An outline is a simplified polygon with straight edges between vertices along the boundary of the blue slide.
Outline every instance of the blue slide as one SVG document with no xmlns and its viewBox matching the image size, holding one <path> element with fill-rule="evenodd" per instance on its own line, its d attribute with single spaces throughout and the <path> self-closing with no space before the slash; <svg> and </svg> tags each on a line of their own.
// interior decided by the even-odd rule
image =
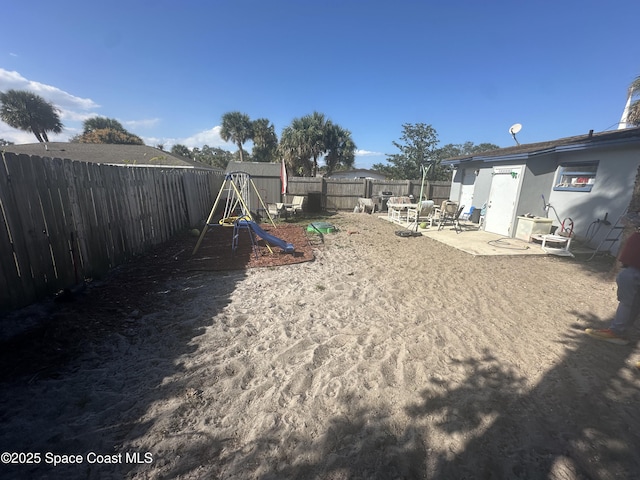
<svg viewBox="0 0 640 480">
<path fill-rule="evenodd" d="M 283 240 L 272 235 L 263 230 L 258 224 L 253 221 L 243 220 L 239 220 L 238 224 L 249 226 L 257 235 L 263 239 L 268 243 L 276 246 L 280 248 L 287 253 L 294 253 L 294 247 L 292 244 L 288 243 Z"/>
</svg>

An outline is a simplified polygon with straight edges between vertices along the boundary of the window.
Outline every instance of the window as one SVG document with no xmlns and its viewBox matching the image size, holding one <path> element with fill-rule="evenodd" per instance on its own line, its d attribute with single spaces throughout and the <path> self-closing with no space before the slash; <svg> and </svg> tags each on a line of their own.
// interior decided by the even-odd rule
<svg viewBox="0 0 640 480">
<path fill-rule="evenodd" d="M 557 180 L 553 190 L 568 191 L 573 191 L 590 192 L 595 182 L 598 162 L 590 162 L 588 163 L 579 163 L 561 164 L 558 173 Z"/>
</svg>

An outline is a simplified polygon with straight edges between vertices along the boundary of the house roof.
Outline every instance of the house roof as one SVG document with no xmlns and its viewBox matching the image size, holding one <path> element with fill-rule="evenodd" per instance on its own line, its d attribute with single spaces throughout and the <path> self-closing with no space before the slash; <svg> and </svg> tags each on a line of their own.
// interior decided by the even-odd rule
<svg viewBox="0 0 640 480">
<path fill-rule="evenodd" d="M 93 163 L 104 164 L 147 166 L 170 166 L 188 168 L 197 168 L 214 169 L 211 166 L 149 146 L 141 145 L 99 144 L 79 143 L 51 142 L 46 144 L 40 143 L 13 145 L 0 147 L 2 151 L 33 156 L 60 158 Z"/>
<path fill-rule="evenodd" d="M 608 146 L 630 144 L 640 144 L 640 127 L 595 133 L 591 132 L 585 135 L 569 137 L 556 140 L 536 143 L 526 144 L 468 155 L 450 158 L 442 161 L 443 165 L 454 165 L 474 161 L 486 162 L 516 160 L 523 160 L 534 156 L 560 152 L 598 148 L 603 148 Z"/>
<path fill-rule="evenodd" d="M 246 162 L 230 161 L 226 169 L 226 173 L 235 172 L 243 172 L 255 177 L 280 177 L 281 163 L 261 162 Z"/>
</svg>

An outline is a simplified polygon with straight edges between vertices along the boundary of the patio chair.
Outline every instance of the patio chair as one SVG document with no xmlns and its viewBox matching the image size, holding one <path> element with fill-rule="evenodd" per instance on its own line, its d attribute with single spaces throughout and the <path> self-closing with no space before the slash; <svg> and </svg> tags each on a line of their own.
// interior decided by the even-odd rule
<svg viewBox="0 0 640 480">
<path fill-rule="evenodd" d="M 269 214 L 274 220 L 286 215 L 286 210 L 284 204 L 285 203 L 269 203 L 268 202 L 267 207 Z"/>
<path fill-rule="evenodd" d="M 437 212 L 439 231 L 442 224 L 443 225 L 445 220 L 455 213 L 457 210 L 457 203 L 450 200 L 444 200 L 438 210 Z"/>
<path fill-rule="evenodd" d="M 375 204 L 371 198 L 364 198 L 360 197 L 362 198 L 358 198 L 358 203 L 357 207 L 360 212 L 365 213 L 372 213 L 372 215 L 375 211 Z"/>
<path fill-rule="evenodd" d="M 475 206 L 471 206 L 468 211 L 461 214 L 460 217 L 461 220 L 470 220 L 476 208 Z"/>
<path fill-rule="evenodd" d="M 425 219 L 429 221 L 430 226 L 433 226 L 434 214 L 433 216 L 434 208 L 434 202 L 431 200 L 426 200 L 407 208 L 407 216 L 408 228 L 415 227 L 419 222 L 421 218 Z"/>
<path fill-rule="evenodd" d="M 291 204 L 285 204 L 286 211 L 295 215 L 298 212 L 303 210 L 303 206 L 305 198 L 304 196 L 294 196 Z"/>
<path fill-rule="evenodd" d="M 458 208 L 457 202 L 446 202 L 446 206 L 444 202 L 442 208 L 440 221 L 438 230 L 442 230 L 447 221 L 451 221 L 457 233 L 463 232 L 459 222 L 459 218 L 461 214 L 464 209 L 464 204 Z"/>
</svg>

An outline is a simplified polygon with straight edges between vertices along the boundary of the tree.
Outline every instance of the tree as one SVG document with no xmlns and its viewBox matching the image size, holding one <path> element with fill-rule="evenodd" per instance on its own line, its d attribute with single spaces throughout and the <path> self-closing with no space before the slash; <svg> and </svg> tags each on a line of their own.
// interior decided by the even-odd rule
<svg viewBox="0 0 640 480">
<path fill-rule="evenodd" d="M 95 130 L 108 129 L 129 133 L 126 130 L 118 120 L 110 118 L 100 116 L 96 116 L 88 119 L 83 122 L 83 133 L 89 133 Z"/>
<path fill-rule="evenodd" d="M 283 129 L 278 147 L 279 153 L 290 171 L 295 175 L 302 176 L 309 176 L 311 171 L 310 153 L 306 151 L 306 147 L 301 138 L 301 132 L 296 127 L 296 118 L 291 124 Z"/>
<path fill-rule="evenodd" d="M 277 161 L 277 155 L 278 139 L 273 125 L 268 119 L 263 118 L 252 121 L 253 139 L 252 160 L 258 162 L 270 162 Z"/>
<path fill-rule="evenodd" d="M 376 164 L 372 166 L 373 170 L 379 171 L 393 179 L 417 179 L 422 177 L 421 166 L 427 166 L 430 162 L 433 166 L 429 169 L 428 180 L 438 180 L 441 175 L 436 146 L 438 142 L 437 133 L 433 127 L 424 123 L 410 124 L 402 124 L 403 130 L 401 139 L 403 143 L 392 141 L 393 145 L 401 151 L 396 154 L 387 154 L 387 162 L 393 165 Z"/>
<path fill-rule="evenodd" d="M 315 177 L 318 170 L 318 160 L 321 155 L 325 154 L 327 150 L 326 141 L 326 134 L 328 125 L 324 114 L 317 112 L 313 112 L 313 114 L 302 117 L 303 129 L 303 140 L 307 142 L 312 161 L 312 167 L 311 176 Z"/>
<path fill-rule="evenodd" d="M 499 146 L 489 143 L 483 143 L 476 145 L 472 142 L 468 141 L 463 144 L 448 144 L 440 148 L 436 148 L 438 143 L 436 130 L 431 126 L 423 123 L 416 124 L 403 124 L 403 133 L 401 140 L 405 143 L 392 142 L 402 153 L 388 155 L 387 161 L 394 165 L 377 164 L 373 165 L 372 169 L 383 173 L 393 179 L 414 179 L 421 178 L 421 166 L 429 167 L 427 179 L 434 181 L 441 180 L 449 180 L 451 172 L 449 167 L 441 165 L 441 161 L 445 159 L 465 155 L 471 155 L 481 152 L 498 149 Z"/>
<path fill-rule="evenodd" d="M 0 138 L 0 146 L 4 146 L 13 145 L 14 143 L 14 142 L 7 140 L 3 139 L 5 138 Z"/>
<path fill-rule="evenodd" d="M 31 131 L 40 142 L 49 142 L 47 132 L 62 133 L 63 126 L 58 115 L 58 109 L 51 103 L 39 96 L 29 91 L 15 90 L 11 89 L 6 92 L 0 92 L 0 119 L 12 127 L 24 131 Z"/>
<path fill-rule="evenodd" d="M 327 148 L 327 153 L 325 157 L 326 171 L 325 175 L 330 175 L 337 167 L 348 168 L 354 168 L 356 146 L 351 137 L 351 132 L 335 124 L 328 122 L 325 134 L 325 144 Z"/>
<path fill-rule="evenodd" d="M 83 122 L 83 133 L 75 136 L 70 139 L 70 143 L 117 144 L 144 145 L 143 139 L 125 129 L 120 122 L 115 119 L 97 116 L 88 119 Z"/>
<path fill-rule="evenodd" d="M 340 148 L 347 145 L 340 145 L 337 133 L 333 129 L 338 126 L 327 120 L 322 113 L 315 112 L 300 118 L 295 118 L 290 125 L 283 130 L 279 147 L 280 153 L 291 170 L 299 175 L 308 176 L 315 176 L 318 170 L 318 160 L 330 151 L 330 140 L 334 142 L 332 146 L 334 150 L 332 161 L 348 161 L 347 149 L 340 152 Z M 350 140 L 350 133 L 346 130 L 340 129 L 344 139 L 347 132 Z M 332 132 L 336 134 L 332 140 L 329 136 Z M 355 145 L 353 145 L 353 154 L 355 151 Z"/>
<path fill-rule="evenodd" d="M 630 106 L 627 118 L 628 122 L 636 126 L 640 126 L 640 98 L 637 98 Z M 629 88 L 629 97 L 640 96 L 640 76 L 638 76 L 632 83 Z"/>
<path fill-rule="evenodd" d="M 190 158 L 199 162 L 219 168 L 225 169 L 230 161 L 233 160 L 233 154 L 230 152 L 217 147 L 210 147 L 207 145 L 203 145 L 202 150 L 196 147 L 192 150 Z"/>
<path fill-rule="evenodd" d="M 172 154 L 183 156 L 183 157 L 192 159 L 194 158 L 192 152 L 184 145 L 180 144 L 176 144 L 172 146 L 171 151 Z"/>
<path fill-rule="evenodd" d="M 237 111 L 225 113 L 222 117 L 222 127 L 220 133 L 221 138 L 225 141 L 230 141 L 238 146 L 240 154 L 240 161 L 244 161 L 244 152 L 242 146 L 245 142 L 253 138 L 252 123 L 248 115 Z"/>
<path fill-rule="evenodd" d="M 483 152 L 499 149 L 500 147 L 494 144 L 488 143 L 482 143 L 478 145 L 474 145 L 473 142 L 468 141 L 463 144 L 448 144 L 437 150 L 437 155 L 440 160 L 444 160 L 450 158 L 462 156 L 472 155 Z"/>
<path fill-rule="evenodd" d="M 122 131 L 110 129 L 99 129 L 74 137 L 69 141 L 72 143 L 109 144 L 145 145 L 144 144 L 143 140 L 139 137 L 126 131 Z"/>
</svg>

